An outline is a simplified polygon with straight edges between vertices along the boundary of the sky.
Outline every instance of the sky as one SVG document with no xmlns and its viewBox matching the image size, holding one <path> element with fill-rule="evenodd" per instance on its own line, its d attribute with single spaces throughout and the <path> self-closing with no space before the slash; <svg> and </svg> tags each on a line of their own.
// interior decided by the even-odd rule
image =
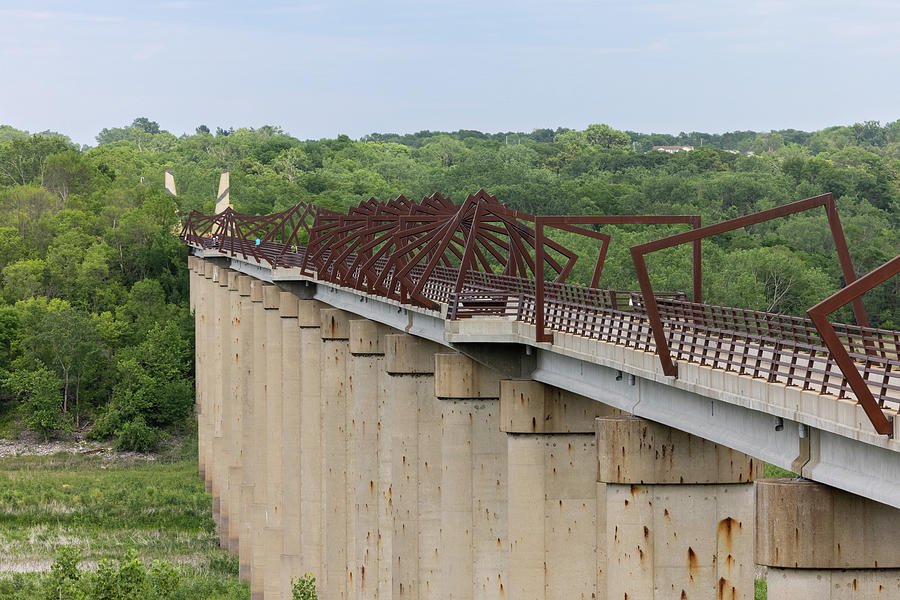
<svg viewBox="0 0 900 600">
<path fill-rule="evenodd" d="M 83 144 L 92 144 L 101 128 L 119 127 L 145 115 L 176 135 L 191 133 L 201 124 L 214 128 L 277 125 L 300 139 L 430 130 L 528 131 L 545 127 L 585 128 L 589 123 L 606 123 L 618 129 L 662 133 L 794 129 L 811 130 L 869 120 L 888 122 L 900 119 L 900 3 L 895 0 L 740 0 L 525 0 L 243 1 L 0 0 L 0 123 L 31 131 L 56 130 Z"/>
</svg>

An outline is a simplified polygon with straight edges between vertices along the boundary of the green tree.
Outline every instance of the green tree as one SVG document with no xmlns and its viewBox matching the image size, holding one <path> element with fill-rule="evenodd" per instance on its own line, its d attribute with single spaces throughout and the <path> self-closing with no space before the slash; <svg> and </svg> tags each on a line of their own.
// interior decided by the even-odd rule
<svg viewBox="0 0 900 600">
<path fill-rule="evenodd" d="M 8 374 L 4 382 L 4 387 L 16 398 L 21 402 L 21 411 L 24 421 L 29 428 L 42 434 L 47 438 L 67 424 L 62 411 L 62 398 L 60 394 L 61 383 L 53 372 L 41 365 L 37 370 L 17 369 Z"/>
<path fill-rule="evenodd" d="M 590 124 L 585 131 L 585 136 L 588 143 L 592 145 L 607 149 L 618 148 L 629 148 L 631 144 L 631 138 L 627 133 L 612 128 L 608 125 L 604 124 Z"/>
</svg>

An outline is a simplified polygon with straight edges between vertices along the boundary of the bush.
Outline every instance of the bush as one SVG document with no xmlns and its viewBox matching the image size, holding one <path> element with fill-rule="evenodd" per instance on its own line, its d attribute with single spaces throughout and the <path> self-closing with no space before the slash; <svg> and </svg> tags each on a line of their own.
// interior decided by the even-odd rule
<svg viewBox="0 0 900 600">
<path fill-rule="evenodd" d="M 127 450 L 143 452 L 147 452 L 155 448 L 158 437 L 158 432 L 147 424 L 142 414 L 138 416 L 122 425 L 116 432 L 117 438 L 115 444 L 116 450 Z"/>
<path fill-rule="evenodd" d="M 315 584 L 316 580 L 314 576 L 309 572 L 301 577 L 292 579 L 292 592 L 293 600 L 318 600 Z"/>
<path fill-rule="evenodd" d="M 39 369 L 33 371 L 21 369 L 13 371 L 4 381 L 4 387 L 22 401 L 21 409 L 23 420 L 29 428 L 42 434 L 47 438 L 55 432 L 63 428 L 67 422 L 66 416 L 62 411 L 63 401 L 59 390 L 60 382 L 54 373 L 42 365 Z"/>
<path fill-rule="evenodd" d="M 81 558 L 81 551 L 79 547 L 65 546 L 57 549 L 54 562 L 51 566 L 51 571 L 44 583 L 44 599 L 49 600 L 82 600 L 86 597 L 82 587 L 82 572 L 77 568 Z"/>
</svg>

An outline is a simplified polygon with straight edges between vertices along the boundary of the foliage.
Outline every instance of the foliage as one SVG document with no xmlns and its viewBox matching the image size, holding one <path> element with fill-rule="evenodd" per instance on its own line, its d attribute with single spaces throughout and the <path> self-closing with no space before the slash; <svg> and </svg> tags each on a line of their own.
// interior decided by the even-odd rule
<svg viewBox="0 0 900 600">
<path fill-rule="evenodd" d="M 21 401 L 22 414 L 25 422 L 30 428 L 48 437 L 63 426 L 65 422 L 64 416 L 61 410 L 62 402 L 59 392 L 59 382 L 55 375 L 45 367 L 41 367 L 36 370 L 17 369 L 9 374 L 4 383 L 10 393 Z"/>
<path fill-rule="evenodd" d="M 530 132 L 424 131 L 409 134 L 373 133 L 356 142 L 343 134 L 334 139 L 300 140 L 269 124 L 255 129 L 199 125 L 195 134 L 177 138 L 148 117 L 138 117 L 129 124 L 100 131 L 95 148 L 79 149 L 59 133 L 34 134 L 0 125 L 0 376 L 5 382 L 11 373 L 50 372 L 57 389 L 17 394 L 18 405 L 44 411 L 29 422 L 46 434 L 71 424 L 95 423 L 93 436 L 112 439 L 120 447 L 147 448 L 154 430 L 171 429 L 191 416 L 193 327 L 187 303 L 186 249 L 173 234 L 192 209 L 211 212 L 220 169 L 230 169 L 233 204 L 242 212 L 264 214 L 304 201 L 341 211 L 368 198 L 421 197 L 437 191 L 458 201 L 482 187 L 515 209 L 535 214 L 700 214 L 708 224 L 831 191 L 835 195 L 856 270 L 865 273 L 900 253 L 900 120 L 885 124 L 869 121 L 812 132 L 794 130 L 664 134 L 619 131 L 606 124 L 592 124 L 581 130 L 544 128 Z M 704 298 L 709 302 L 804 315 L 807 308 L 843 285 L 824 210 L 819 210 L 713 237 L 703 242 Z M 613 237 L 600 285 L 612 289 L 636 289 L 629 246 L 685 230 L 681 227 L 603 227 Z M 649 255 L 650 276 L 658 289 L 690 290 L 690 251 L 682 247 Z M 895 278 L 864 296 L 871 324 L 895 329 L 900 321 L 900 278 Z M 582 256 L 572 274 L 572 282 L 588 282 L 597 244 L 582 236 L 559 233 L 559 239 Z M 162 190 L 165 169 L 173 169 L 179 195 L 175 198 Z M 693 145 L 694 151 L 670 154 L 651 150 L 654 145 Z M 852 312 L 842 309 L 834 318 L 852 321 Z M 52 406 L 62 414 L 49 420 Z"/>
<path fill-rule="evenodd" d="M 293 600 L 318 600 L 315 584 L 317 580 L 310 572 L 300 577 L 296 577 L 291 580 L 292 586 L 292 596 Z"/>
<path fill-rule="evenodd" d="M 147 425 L 146 421 L 142 415 L 138 415 L 132 419 L 121 424 L 121 426 L 115 430 L 116 436 L 115 448 L 118 450 L 129 450 L 141 452 L 148 452 L 156 447 L 158 434 L 156 430 Z"/>
</svg>

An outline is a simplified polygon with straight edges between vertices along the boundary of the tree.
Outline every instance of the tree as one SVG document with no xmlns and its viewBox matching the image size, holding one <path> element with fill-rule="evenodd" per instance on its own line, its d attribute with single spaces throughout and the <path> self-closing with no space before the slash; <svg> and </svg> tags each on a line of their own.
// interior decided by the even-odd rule
<svg viewBox="0 0 900 600">
<path fill-rule="evenodd" d="M 62 400 L 59 393 L 60 383 L 55 374 L 44 366 L 40 366 L 37 370 L 17 369 L 10 373 L 4 381 L 4 385 L 9 392 L 21 402 L 23 419 L 29 428 L 43 434 L 45 438 L 49 438 L 53 433 L 63 427 L 65 423 L 64 415 L 61 411 Z"/>
<path fill-rule="evenodd" d="M 630 147 L 631 139 L 627 133 L 612 128 L 608 125 L 604 124 L 590 124 L 585 131 L 585 137 L 588 143 L 592 145 L 607 149 L 616 148 L 626 149 Z"/>
<path fill-rule="evenodd" d="M 46 364 L 53 364 L 63 383 L 63 413 L 67 413 L 69 408 L 69 398 L 74 395 L 76 420 L 78 416 L 80 394 L 86 372 L 93 371 L 102 357 L 99 337 L 92 321 L 87 314 L 71 306 L 67 301 L 55 299 L 49 302 L 45 316 L 37 331 L 33 332 L 37 345 L 43 349 L 42 354 L 49 359 Z"/>
<path fill-rule="evenodd" d="M 160 133 L 160 128 L 158 122 L 152 121 L 145 117 L 139 117 L 134 119 L 131 126 L 132 128 L 140 130 L 149 134 L 156 134 Z"/>
<path fill-rule="evenodd" d="M 71 193 L 79 193 L 84 191 L 88 188 L 92 174 L 92 169 L 85 159 L 82 153 L 75 151 L 69 151 L 49 156 L 46 163 L 44 179 L 44 184 L 47 189 L 56 193 L 59 199 L 56 209 L 61 209 Z"/>
<path fill-rule="evenodd" d="M 46 136 L 35 134 L 29 138 L 15 137 L 8 141 L 0 142 L 0 180 L 8 183 L 25 185 L 36 182 L 42 185 L 46 162 L 50 155 L 71 150 L 73 145 L 60 136 Z"/>
<path fill-rule="evenodd" d="M 14 302 L 18 300 L 25 300 L 37 296 L 45 291 L 44 281 L 46 265 L 42 259 L 22 259 L 6 266 L 3 270 L 4 287 L 3 294 L 8 302 Z"/>
</svg>

